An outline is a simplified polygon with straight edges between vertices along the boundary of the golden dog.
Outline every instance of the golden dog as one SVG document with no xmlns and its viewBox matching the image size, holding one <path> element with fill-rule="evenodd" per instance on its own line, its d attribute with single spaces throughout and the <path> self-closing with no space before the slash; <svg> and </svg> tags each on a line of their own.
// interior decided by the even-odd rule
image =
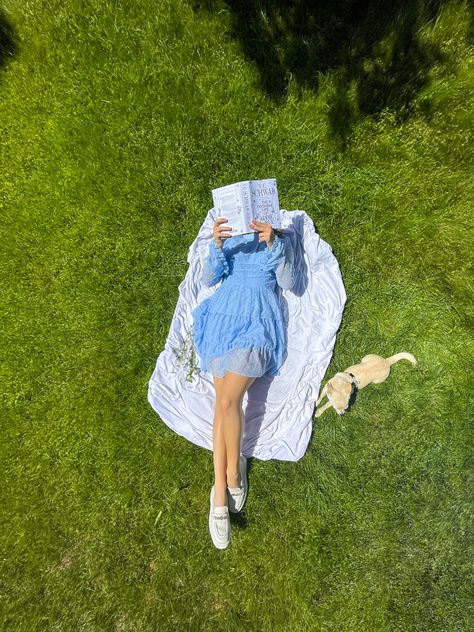
<svg viewBox="0 0 474 632">
<path fill-rule="evenodd" d="M 390 366 L 403 358 L 409 361 L 414 365 L 418 364 L 415 358 L 411 353 L 405 352 L 400 352 L 386 359 L 379 355 L 371 354 L 364 357 L 359 364 L 348 367 L 345 371 L 336 373 L 334 377 L 329 380 L 322 389 L 320 396 L 316 403 L 317 408 L 326 394 L 329 401 L 321 408 L 317 410 L 315 417 L 319 417 L 326 409 L 332 406 L 340 416 L 346 412 L 353 394 L 372 383 L 378 384 L 386 380 L 390 373 Z"/>
</svg>

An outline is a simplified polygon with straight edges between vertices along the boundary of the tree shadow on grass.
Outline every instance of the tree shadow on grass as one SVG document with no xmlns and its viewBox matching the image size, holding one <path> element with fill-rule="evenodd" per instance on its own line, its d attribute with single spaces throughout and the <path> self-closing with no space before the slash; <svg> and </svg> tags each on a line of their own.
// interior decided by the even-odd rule
<svg viewBox="0 0 474 632">
<path fill-rule="evenodd" d="M 9 21 L 4 10 L 0 6 L 0 70 L 2 70 L 13 57 L 16 53 L 18 49 L 18 42 L 14 28 Z"/>
<path fill-rule="evenodd" d="M 401 122 L 413 113 L 414 99 L 429 80 L 429 71 L 434 65 L 448 62 L 439 45 L 420 40 L 418 29 L 429 23 L 434 23 L 446 0 L 342 0 L 338 1 L 324 0 L 315 1 L 301 0 L 261 0 L 257 2 L 241 0 L 190 0 L 194 10 L 220 11 L 229 12 L 231 21 L 230 37 L 240 42 L 242 52 L 258 67 L 260 87 L 268 97 L 278 104 L 285 102 L 289 81 L 294 82 L 296 87 L 318 91 L 322 77 L 331 75 L 333 84 L 329 98 L 329 121 L 332 135 L 344 145 L 356 121 L 362 117 L 375 117 L 385 109 L 392 111 L 397 121 Z"/>
</svg>

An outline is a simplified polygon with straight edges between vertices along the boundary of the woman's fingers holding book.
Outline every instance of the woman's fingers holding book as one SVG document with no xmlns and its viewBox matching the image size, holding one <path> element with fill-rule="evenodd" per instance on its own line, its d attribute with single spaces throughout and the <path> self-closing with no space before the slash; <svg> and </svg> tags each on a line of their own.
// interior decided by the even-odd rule
<svg viewBox="0 0 474 632">
<path fill-rule="evenodd" d="M 225 218 L 218 218 L 214 223 L 214 232 L 233 230 L 230 226 L 223 226 L 222 224 L 226 223 L 229 221 Z"/>
<path fill-rule="evenodd" d="M 223 243 L 222 244 L 222 239 L 227 238 L 232 236 L 230 232 L 233 229 L 229 226 L 223 226 L 222 224 L 228 221 L 226 218 L 218 218 L 214 223 L 213 235 L 215 240 L 218 247 L 222 247 Z"/>
<path fill-rule="evenodd" d="M 252 219 L 250 226 L 257 230 L 259 233 L 271 231 L 271 225 L 267 223 L 259 221 L 259 220 Z"/>
<path fill-rule="evenodd" d="M 231 233 L 227 231 L 229 231 L 233 230 L 230 228 L 222 228 L 218 230 L 218 236 L 222 238 L 223 237 L 230 237 L 231 235 Z"/>
<path fill-rule="evenodd" d="M 262 222 L 258 220 L 253 219 L 251 223 L 250 222 L 250 227 L 258 231 L 259 237 L 259 242 L 264 241 L 271 244 L 273 243 L 273 235 L 274 235 L 272 226 L 268 223 Z"/>
<path fill-rule="evenodd" d="M 229 226 L 227 226 L 217 225 L 214 230 L 214 233 L 218 235 L 219 236 L 226 236 L 225 232 L 226 233 L 227 233 L 233 229 Z"/>
</svg>

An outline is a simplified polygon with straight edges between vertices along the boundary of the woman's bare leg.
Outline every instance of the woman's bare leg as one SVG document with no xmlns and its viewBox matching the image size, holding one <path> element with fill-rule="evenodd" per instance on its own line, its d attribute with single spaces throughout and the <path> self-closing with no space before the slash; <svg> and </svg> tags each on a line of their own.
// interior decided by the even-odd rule
<svg viewBox="0 0 474 632">
<path fill-rule="evenodd" d="M 224 378 L 213 375 L 216 395 L 215 404 L 215 410 L 213 426 L 213 456 L 215 479 L 214 485 L 215 489 L 214 506 L 221 506 L 227 504 L 226 486 L 227 486 L 226 477 L 227 462 L 226 457 L 226 448 L 225 439 L 223 431 L 222 415 L 220 411 L 220 402 L 221 394 Z"/>
<path fill-rule="evenodd" d="M 225 441 L 227 462 L 226 469 L 227 485 L 230 487 L 236 487 L 240 485 L 240 456 L 242 440 L 244 428 L 244 414 L 241 406 L 243 397 L 246 391 L 251 385 L 256 378 L 245 376 L 229 371 L 224 376 L 219 398 L 220 408 L 223 420 L 223 426 Z"/>
</svg>

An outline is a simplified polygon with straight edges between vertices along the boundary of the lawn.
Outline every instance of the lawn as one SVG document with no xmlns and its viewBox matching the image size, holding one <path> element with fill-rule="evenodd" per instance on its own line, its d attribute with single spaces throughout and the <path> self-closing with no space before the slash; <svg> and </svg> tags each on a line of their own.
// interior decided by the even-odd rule
<svg viewBox="0 0 474 632">
<path fill-rule="evenodd" d="M 473 629 L 473 295 L 474 9 L 469 1 L 323 2 L 261 2 L 152 0 L 0 0 L 0 248 L 2 425 L 1 632 L 58 632 L 222 630 L 358 632 L 389 631 L 466 632 Z M 388 356 L 400 351 L 413 352 L 419 364 L 396 363 L 387 381 L 361 391 L 352 410 L 341 418 L 331 410 L 314 420 L 311 444 L 300 462 L 250 460 L 250 491 L 244 513 L 232 522 L 232 542 L 226 551 L 214 549 L 207 529 L 209 492 L 213 479 L 212 454 L 173 433 L 147 404 L 148 381 L 165 342 L 187 264 L 187 252 L 212 202 L 210 189 L 244 178 L 277 177 L 282 208 L 305 210 L 338 259 L 348 298 L 327 378 L 370 353 Z"/>
</svg>

